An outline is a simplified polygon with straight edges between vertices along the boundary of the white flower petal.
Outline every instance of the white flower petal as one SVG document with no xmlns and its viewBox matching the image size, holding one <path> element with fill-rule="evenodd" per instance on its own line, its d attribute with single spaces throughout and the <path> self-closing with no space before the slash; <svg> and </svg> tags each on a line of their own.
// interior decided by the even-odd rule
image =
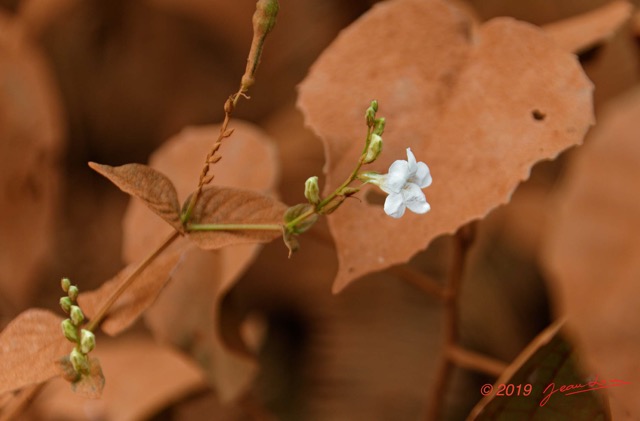
<svg viewBox="0 0 640 421">
<path fill-rule="evenodd" d="M 409 176 L 408 167 L 407 161 L 400 160 L 396 160 L 389 168 L 389 172 L 386 176 L 386 178 L 380 186 L 382 190 L 388 193 L 399 193 L 403 187 L 406 183 Z"/>
<path fill-rule="evenodd" d="M 386 199 L 384 205 L 384 210 L 386 214 L 394 218 L 400 218 L 404 213 L 406 208 L 404 203 L 402 194 L 396 193 L 391 193 Z"/>
<path fill-rule="evenodd" d="M 410 148 L 407 148 L 407 159 L 409 174 L 411 177 L 416 171 L 416 161 L 415 157 Z"/>
<path fill-rule="evenodd" d="M 423 162 L 417 162 L 417 169 L 415 175 L 407 181 L 412 182 L 416 184 L 421 188 L 428 187 L 432 182 L 432 178 L 428 166 Z"/>
<path fill-rule="evenodd" d="M 408 183 L 405 187 L 402 192 L 402 196 L 403 202 L 412 212 L 420 214 L 424 214 L 430 210 L 430 206 L 427 202 L 423 192 L 422 191 L 419 186 L 413 183 Z"/>
</svg>

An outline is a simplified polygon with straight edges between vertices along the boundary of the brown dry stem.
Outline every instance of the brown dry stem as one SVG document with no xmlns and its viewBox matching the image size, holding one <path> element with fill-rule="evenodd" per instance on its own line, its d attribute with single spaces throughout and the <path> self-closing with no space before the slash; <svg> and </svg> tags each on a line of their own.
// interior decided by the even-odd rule
<svg viewBox="0 0 640 421">
<path fill-rule="evenodd" d="M 445 316 L 443 355 L 436 373 L 436 378 L 427 413 L 427 420 L 440 420 L 442 416 L 448 383 L 455 365 L 450 350 L 457 348 L 458 334 L 459 295 L 462 283 L 465 261 L 469 250 L 472 244 L 475 230 L 475 224 L 471 223 L 460 228 L 453 238 L 454 242 L 454 247 L 450 273 L 445 282 L 443 300 Z"/>
</svg>

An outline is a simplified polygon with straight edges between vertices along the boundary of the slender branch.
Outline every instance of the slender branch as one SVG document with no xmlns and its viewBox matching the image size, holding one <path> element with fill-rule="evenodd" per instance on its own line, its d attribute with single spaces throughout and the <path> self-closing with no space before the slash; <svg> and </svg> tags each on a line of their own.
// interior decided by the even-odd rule
<svg viewBox="0 0 640 421">
<path fill-rule="evenodd" d="M 120 285 L 117 289 L 108 299 L 103 305 L 87 326 L 86 329 L 93 332 L 99 325 L 105 317 L 112 306 L 122 294 L 133 282 L 149 265 L 155 259 L 170 245 L 180 236 L 179 231 L 175 231 L 167 237 L 165 241 L 143 260 L 138 265 L 135 269 Z"/>
<path fill-rule="evenodd" d="M 508 364 L 503 361 L 486 356 L 463 348 L 459 346 L 452 346 L 447 349 L 447 357 L 458 366 L 464 368 L 488 375 L 497 378 L 505 371 L 508 366 Z"/>
<path fill-rule="evenodd" d="M 447 293 L 442 285 L 434 279 L 421 272 L 406 265 L 396 266 L 389 269 L 389 272 L 400 278 L 417 286 L 427 293 L 436 297 L 442 300 L 446 299 L 448 294 Z"/>
<path fill-rule="evenodd" d="M 453 238 L 454 246 L 450 273 L 446 280 L 444 288 L 445 293 L 443 298 L 445 323 L 444 330 L 444 351 L 436 374 L 436 378 L 427 415 L 428 420 L 441 420 L 449 379 L 455 366 L 449 354 L 449 350 L 455 347 L 458 341 L 458 300 L 463 276 L 465 260 L 473 239 L 474 223 L 461 227 Z"/>
<path fill-rule="evenodd" d="M 282 225 L 276 224 L 187 224 L 187 231 L 222 231 L 245 230 L 269 230 L 282 231 Z"/>
<path fill-rule="evenodd" d="M 225 116 L 219 132 L 218 137 L 208 154 L 201 172 L 197 189 L 192 195 L 186 210 L 181 217 L 182 223 L 186 224 L 189 220 L 193 210 L 201 194 L 203 188 L 213 180 L 213 175 L 209 175 L 210 165 L 219 161 L 222 157 L 216 154 L 224 139 L 231 136 L 234 130 L 227 130 L 233 112 L 240 98 L 249 98 L 246 94 L 255 80 L 255 75 L 261 58 L 265 40 L 268 34 L 274 27 L 279 8 L 278 0 L 259 0 L 256 5 L 256 10 L 253 16 L 253 37 L 247 61 L 247 67 L 241 79 L 240 87 L 237 92 L 229 97 L 224 105 Z"/>
</svg>

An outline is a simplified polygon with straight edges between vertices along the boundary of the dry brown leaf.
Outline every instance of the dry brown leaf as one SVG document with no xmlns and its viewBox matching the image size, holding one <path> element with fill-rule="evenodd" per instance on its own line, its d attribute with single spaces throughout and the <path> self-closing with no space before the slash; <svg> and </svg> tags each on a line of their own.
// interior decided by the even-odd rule
<svg viewBox="0 0 640 421">
<path fill-rule="evenodd" d="M 579 54 L 607 40 L 626 23 L 630 20 L 633 10 L 633 5 L 626 1 L 619 0 L 610 3 L 590 12 L 545 25 L 543 29 L 549 35 L 566 51 Z"/>
<path fill-rule="evenodd" d="M 212 184 L 255 190 L 261 192 L 270 192 L 274 188 L 278 174 L 278 165 L 276 149 L 270 139 L 259 129 L 250 123 L 234 120 L 230 126 L 235 129 L 233 136 L 225 141 L 219 152 L 223 158 L 210 169 L 216 175 Z M 150 157 L 149 165 L 171 179 L 179 196 L 183 201 L 197 186 L 198 178 L 206 156 L 218 135 L 220 129 L 219 125 L 197 127 L 189 127 L 170 139 Z M 132 200 L 123 220 L 124 237 L 123 254 L 125 261 L 131 262 L 143 258 L 148 251 L 149 245 L 158 243 L 172 231 L 162 222 L 154 218 L 150 218 L 148 212 L 139 201 Z"/>
<path fill-rule="evenodd" d="M 182 231 L 182 224 L 180 218 L 180 207 L 175 187 L 169 178 L 163 174 L 145 165 L 133 163 L 115 167 L 90 162 L 89 166 L 97 172 L 107 178 L 123 191 L 131 195 L 139 198 L 154 212 L 166 221 L 178 231 Z"/>
<path fill-rule="evenodd" d="M 4 314 L 13 316 L 27 306 L 34 288 L 35 277 L 43 260 L 49 255 L 52 245 L 54 221 L 60 177 L 58 160 L 62 144 L 63 128 L 59 99 L 47 67 L 39 52 L 25 35 L 19 23 L 0 12 L 0 107 L 0 190 L 0 307 Z"/>
<path fill-rule="evenodd" d="M 584 75 L 575 57 L 562 51 L 538 28 L 506 18 L 495 19 L 474 29 L 470 18 L 444 1 L 397 0 L 381 3 L 346 30 L 321 56 L 300 88 L 299 104 L 308 123 L 323 139 L 327 156 L 327 191 L 336 188 L 353 168 L 361 152 L 365 126 L 362 114 L 372 97 L 380 102 L 380 115 L 387 117 L 384 153 L 371 169 L 386 172 L 391 161 L 404 158 L 406 148 L 411 147 L 417 158 L 430 166 L 435 181 L 425 192 L 433 210 L 427 215 L 408 214 L 398 221 L 387 217 L 379 206 L 353 200 L 329 217 L 330 225 L 338 249 L 340 266 L 334 287 L 337 292 L 359 276 L 406 261 L 438 235 L 454 232 L 461 225 L 485 215 L 496 206 L 507 202 L 519 182 L 528 177 L 531 166 L 538 160 L 552 158 L 567 147 L 580 143 L 592 121 L 592 85 Z M 387 241 L 400 235 L 402 241 Z"/>
<path fill-rule="evenodd" d="M 256 371 L 256 363 L 226 350 L 217 337 L 218 306 L 221 295 L 230 287 L 253 260 L 259 249 L 259 245 L 254 243 L 226 247 L 216 251 L 204 251 L 194 247 L 189 248 L 181 264 L 173 274 L 173 279 L 164 292 L 145 315 L 146 322 L 157 338 L 172 343 L 189 354 L 199 362 L 220 399 L 226 401 L 233 399 L 246 390 Z M 231 125 L 235 130 L 231 138 L 227 139 L 220 150 L 221 160 L 210 168 L 216 176 L 212 184 L 248 188 L 261 192 L 272 192 L 277 180 L 278 164 L 276 151 L 270 139 L 257 127 L 245 122 L 234 120 Z M 196 185 L 201 167 L 207 154 L 219 132 L 220 126 L 189 127 L 169 140 L 153 154 L 149 165 L 169 176 L 173 181 L 180 197 L 186 198 Z M 170 229 L 159 219 L 151 217 L 140 201 L 132 200 L 124 219 L 124 238 L 123 253 L 126 261 L 140 260 L 148 251 L 149 244 L 157 244 Z"/>
<path fill-rule="evenodd" d="M 574 421 L 611 420 L 607 404 L 598 391 L 583 387 L 580 394 L 573 396 L 561 396 L 562 392 L 550 393 L 547 389 L 552 383 L 558 390 L 563 386 L 584 384 L 590 381 L 581 371 L 578 354 L 572 345 L 565 340 L 559 331 L 563 320 L 554 323 L 537 336 L 504 371 L 496 381 L 493 389 L 488 392 L 474 408 L 466 421 L 481 421 L 526 419 L 531 421 L 554 419 L 570 419 Z M 524 385 L 525 389 L 523 394 L 500 396 L 500 385 Z"/>
<path fill-rule="evenodd" d="M 283 216 L 287 208 L 284 204 L 266 195 L 248 190 L 230 188 L 212 187 L 204 190 L 193 211 L 190 222 L 194 224 L 256 224 L 283 225 Z M 259 242 L 264 243 L 282 236 L 282 230 L 278 229 L 203 231 L 193 231 L 188 233 L 188 237 L 199 247 L 206 250 L 219 249 L 230 245 Z"/>
<path fill-rule="evenodd" d="M 73 347 L 62 334 L 60 325 L 62 318 L 49 311 L 40 309 L 30 309 L 18 315 L 0 334 L 0 395 L 32 384 L 44 382 L 60 374 L 56 362 L 68 353 Z"/>
<path fill-rule="evenodd" d="M 84 373 L 77 373 L 72 364 L 68 354 L 59 360 L 59 365 L 63 378 L 70 382 L 71 388 L 75 393 L 83 397 L 94 399 L 100 398 L 103 392 L 105 384 L 105 379 L 100 362 L 97 358 L 89 356 L 88 361 L 88 371 Z"/>
<path fill-rule="evenodd" d="M 173 271 L 185 250 L 185 242 L 182 238 L 178 240 L 153 260 L 116 301 L 110 309 L 101 325 L 101 329 L 108 334 L 113 336 L 128 328 L 153 303 L 164 286 L 169 280 Z M 95 316 L 108 299 L 136 268 L 139 262 L 128 265 L 114 277 L 106 282 L 96 290 L 80 294 L 78 301 L 85 315 L 90 319 Z"/>
<path fill-rule="evenodd" d="M 623 387 L 608 389 L 613 419 L 636 419 L 640 417 L 640 402 L 637 398 L 640 393 L 638 356 L 640 352 L 640 312 L 637 301 L 640 290 L 640 196 L 636 194 L 640 175 L 640 143 L 637 136 L 640 113 L 640 90 L 636 90 L 619 99 L 604 112 L 589 141 L 571 164 L 564 184 L 558 191 L 558 207 L 550 222 L 544 261 L 551 275 L 550 286 L 556 302 L 558 312 L 568 317 L 568 325 L 574 335 L 590 369 L 602 379 L 618 379 L 633 382 Z"/>
<path fill-rule="evenodd" d="M 53 381 L 42 391 L 41 396 L 35 403 L 40 413 L 48 419 L 82 420 L 97 419 L 108 421 L 131 421 L 149 419 L 161 409 L 189 394 L 204 388 L 203 376 L 199 369 L 171 349 L 161 346 L 146 338 L 140 337 L 128 337 L 116 342 L 107 340 L 100 341 L 93 352 L 100 360 L 103 369 L 108 376 L 103 395 L 100 400 L 88 400 L 71 392 L 71 388 L 61 381 Z"/>
</svg>

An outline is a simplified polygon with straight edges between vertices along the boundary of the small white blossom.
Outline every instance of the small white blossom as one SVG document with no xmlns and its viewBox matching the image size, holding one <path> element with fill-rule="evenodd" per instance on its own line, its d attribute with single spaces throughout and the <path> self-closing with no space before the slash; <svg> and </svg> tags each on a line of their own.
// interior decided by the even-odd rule
<svg viewBox="0 0 640 421">
<path fill-rule="evenodd" d="M 394 218 L 398 218 L 402 217 L 407 207 L 414 213 L 423 214 L 430 210 L 430 206 L 427 202 L 424 194 L 421 189 L 427 187 L 432 183 L 432 178 L 428 166 L 423 162 L 416 162 L 415 157 L 409 148 L 407 148 L 407 160 L 397 160 L 390 166 L 388 174 L 373 174 L 369 173 L 366 177 L 368 182 L 378 185 L 388 196 L 385 201 L 384 206 L 385 213 Z"/>
</svg>

